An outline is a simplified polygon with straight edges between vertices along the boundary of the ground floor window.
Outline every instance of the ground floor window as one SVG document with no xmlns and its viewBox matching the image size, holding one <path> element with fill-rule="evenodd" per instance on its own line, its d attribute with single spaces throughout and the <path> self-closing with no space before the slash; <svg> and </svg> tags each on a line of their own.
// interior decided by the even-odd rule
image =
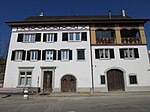
<svg viewBox="0 0 150 112">
<path fill-rule="evenodd" d="M 133 84 L 137 84 L 137 76 L 135 75 L 131 75 L 133 76 L 129 76 L 129 80 L 130 82 L 128 83 Z"/>
<path fill-rule="evenodd" d="M 31 86 L 32 76 L 32 71 L 28 70 L 21 70 L 19 73 L 19 86 Z"/>
<path fill-rule="evenodd" d="M 105 77 L 106 76 L 102 75 L 100 76 L 100 80 L 101 82 L 99 83 L 104 84 L 105 84 Z"/>
</svg>

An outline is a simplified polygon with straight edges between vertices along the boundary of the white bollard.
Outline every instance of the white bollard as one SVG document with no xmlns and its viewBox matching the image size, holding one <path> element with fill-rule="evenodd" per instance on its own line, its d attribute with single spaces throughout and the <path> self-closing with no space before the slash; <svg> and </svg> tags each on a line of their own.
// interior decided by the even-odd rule
<svg viewBox="0 0 150 112">
<path fill-rule="evenodd" d="M 28 91 L 26 90 L 25 89 L 23 98 L 27 100 L 28 98 L 29 100 Z"/>
</svg>

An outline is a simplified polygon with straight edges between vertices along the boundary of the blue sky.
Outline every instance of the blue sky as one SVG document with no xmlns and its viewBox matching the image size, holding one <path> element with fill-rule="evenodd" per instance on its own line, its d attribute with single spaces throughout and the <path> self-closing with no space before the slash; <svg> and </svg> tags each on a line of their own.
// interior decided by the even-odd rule
<svg viewBox="0 0 150 112">
<path fill-rule="evenodd" d="M 111 10 L 112 14 L 116 15 L 120 15 L 121 13 L 121 9 L 125 9 L 127 15 L 132 17 L 135 18 L 150 18 L 150 0 L 1 0 L 0 3 L 0 37 L 2 45 L 1 45 L 4 52 L 4 46 L 7 40 L 10 38 L 11 30 L 5 23 L 5 22 L 9 21 L 24 20 L 26 17 L 31 16 L 35 16 L 42 12 L 46 15 L 48 16 L 65 15 L 106 15 L 108 14 L 108 10 Z M 150 49 L 150 22 L 149 22 L 145 24 L 145 27 L 148 44 L 148 48 Z"/>
</svg>

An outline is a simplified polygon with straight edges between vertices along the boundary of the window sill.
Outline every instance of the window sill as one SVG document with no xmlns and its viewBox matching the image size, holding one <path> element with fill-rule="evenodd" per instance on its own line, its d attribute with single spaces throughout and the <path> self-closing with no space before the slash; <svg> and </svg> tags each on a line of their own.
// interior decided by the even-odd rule
<svg viewBox="0 0 150 112">
<path fill-rule="evenodd" d="M 43 60 L 46 62 L 54 62 L 54 60 Z"/>
<path fill-rule="evenodd" d="M 86 60 L 87 59 L 84 59 L 80 60 L 75 60 L 78 62 L 85 62 Z"/>
<path fill-rule="evenodd" d="M 29 62 L 38 62 L 38 60 L 29 60 Z"/>
<path fill-rule="evenodd" d="M 14 62 L 23 62 L 23 60 L 14 60 Z"/>
<path fill-rule="evenodd" d="M 47 41 L 44 43 L 55 43 L 57 41 Z"/>
<path fill-rule="evenodd" d="M 62 62 L 69 62 L 71 60 L 59 60 Z"/>
</svg>

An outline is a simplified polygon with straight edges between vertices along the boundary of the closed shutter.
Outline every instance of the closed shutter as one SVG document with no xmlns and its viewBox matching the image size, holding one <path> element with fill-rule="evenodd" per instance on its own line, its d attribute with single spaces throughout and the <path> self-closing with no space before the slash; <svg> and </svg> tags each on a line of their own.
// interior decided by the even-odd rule
<svg viewBox="0 0 150 112">
<path fill-rule="evenodd" d="M 99 49 L 95 49 L 95 59 L 99 59 L 100 58 Z"/>
<path fill-rule="evenodd" d="M 57 42 L 57 33 L 54 33 L 54 42 Z"/>
<path fill-rule="evenodd" d="M 36 37 L 35 41 L 38 42 L 42 41 L 41 40 L 41 33 L 36 33 Z"/>
<path fill-rule="evenodd" d="M 119 49 L 120 51 L 120 58 L 125 58 L 124 55 L 124 49 Z"/>
<path fill-rule="evenodd" d="M 12 51 L 11 60 L 15 60 L 15 51 Z"/>
<path fill-rule="evenodd" d="M 22 60 L 25 60 L 26 52 L 27 51 L 23 50 Z"/>
<path fill-rule="evenodd" d="M 56 60 L 56 50 L 53 50 L 53 60 Z"/>
<path fill-rule="evenodd" d="M 72 50 L 69 50 L 69 60 L 72 60 Z"/>
<path fill-rule="evenodd" d="M 46 55 L 46 51 L 44 49 L 42 52 L 42 60 L 45 60 Z"/>
<path fill-rule="evenodd" d="M 114 49 L 110 49 L 110 58 L 113 59 L 115 58 L 114 53 Z"/>
<path fill-rule="evenodd" d="M 27 51 L 27 59 L 25 60 L 30 60 L 30 51 Z"/>
<path fill-rule="evenodd" d="M 43 36 L 43 42 L 46 42 L 46 33 L 44 33 Z"/>
<path fill-rule="evenodd" d="M 41 58 L 41 50 L 38 50 L 38 60 L 42 59 Z"/>
<path fill-rule="evenodd" d="M 68 33 L 62 33 L 62 41 L 68 41 Z"/>
<path fill-rule="evenodd" d="M 83 41 L 87 41 L 87 32 L 82 32 L 81 35 L 81 40 Z"/>
<path fill-rule="evenodd" d="M 17 42 L 23 42 L 23 34 L 18 34 Z"/>
<path fill-rule="evenodd" d="M 61 60 L 61 50 L 58 50 L 58 60 Z"/>
<path fill-rule="evenodd" d="M 135 58 L 139 58 L 138 48 L 134 48 L 134 50 Z"/>
</svg>

